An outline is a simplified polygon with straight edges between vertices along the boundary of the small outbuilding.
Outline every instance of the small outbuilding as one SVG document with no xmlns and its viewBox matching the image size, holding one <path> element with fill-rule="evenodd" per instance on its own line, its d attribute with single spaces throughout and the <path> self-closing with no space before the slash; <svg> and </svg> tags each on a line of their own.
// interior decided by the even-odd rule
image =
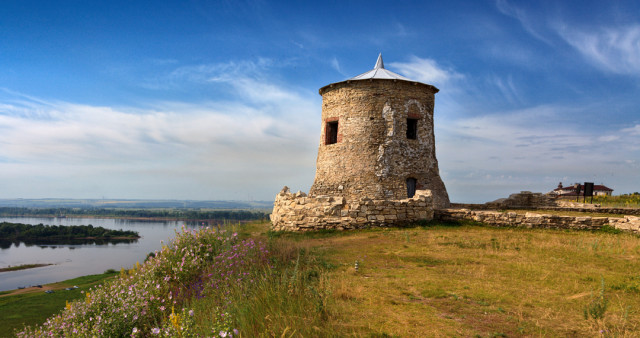
<svg viewBox="0 0 640 338">
<path fill-rule="evenodd" d="M 560 182 L 557 188 L 550 192 L 550 194 L 553 194 L 559 197 L 567 197 L 571 196 L 575 197 L 579 195 L 578 191 L 579 192 L 584 192 L 585 190 L 584 185 L 578 183 L 568 186 L 563 187 L 562 181 Z M 604 185 L 594 185 L 593 189 L 593 196 L 611 196 L 614 190 Z"/>
</svg>

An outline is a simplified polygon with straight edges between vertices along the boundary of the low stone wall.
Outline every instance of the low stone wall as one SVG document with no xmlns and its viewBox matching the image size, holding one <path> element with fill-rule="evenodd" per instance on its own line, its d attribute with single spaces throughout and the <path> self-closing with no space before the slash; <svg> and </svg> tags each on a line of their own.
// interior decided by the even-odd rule
<svg viewBox="0 0 640 338">
<path fill-rule="evenodd" d="M 507 198 L 503 198 L 482 204 L 473 204 L 451 203 L 451 207 L 456 208 L 466 208 L 476 210 L 489 210 L 512 209 L 529 209 L 538 208 L 557 207 L 556 201 L 550 196 L 540 193 L 535 193 L 528 191 L 522 191 L 519 193 L 512 194 Z"/>
<path fill-rule="evenodd" d="M 273 211 L 270 217 L 272 222 L 272 229 L 278 231 L 300 231 L 324 229 L 337 229 L 341 230 L 363 228 L 375 226 L 402 226 L 420 220 L 432 220 L 434 215 L 432 198 L 430 190 L 418 190 L 413 198 L 398 200 L 374 200 L 365 198 L 354 201 L 347 201 L 343 196 L 308 196 L 303 192 L 291 193 L 288 187 L 284 187 L 276 197 Z"/>
<path fill-rule="evenodd" d="M 507 198 L 500 199 L 493 202 L 484 203 L 486 206 L 493 209 L 508 209 L 525 208 L 538 207 L 557 206 L 554 199 L 547 195 L 540 193 L 535 193 L 528 191 L 522 191 L 519 193 L 512 194 Z"/>
<path fill-rule="evenodd" d="M 559 207 L 541 208 L 539 209 L 556 210 L 569 211 L 582 212 L 599 213 L 608 214 L 631 215 L 636 216 L 640 216 L 640 209 L 636 208 L 623 208 L 601 207 L 594 207 L 588 206 L 590 207 Z"/>
<path fill-rule="evenodd" d="M 451 208 L 478 210 L 505 210 L 514 209 L 537 210 L 554 210 L 597 213 L 628 215 L 636 215 L 640 216 L 640 208 L 623 208 L 603 207 L 599 204 L 593 204 L 562 200 L 558 200 L 548 195 L 540 193 L 533 193 L 529 191 L 521 191 L 520 193 L 512 194 L 507 198 L 499 199 L 495 201 L 482 204 L 473 204 L 451 203 Z"/>
<path fill-rule="evenodd" d="M 450 208 L 453 209 L 461 209 L 482 210 L 496 210 L 496 208 L 495 207 L 491 207 L 486 204 L 463 203 L 452 203 L 454 202 L 450 203 Z"/>
<path fill-rule="evenodd" d="M 570 208 L 575 208 L 592 209 L 599 208 L 602 206 L 599 204 L 583 203 L 570 201 L 562 200 L 556 200 L 555 203 L 557 207 Z"/>
<path fill-rule="evenodd" d="M 624 208 L 600 207 L 599 205 L 587 204 L 579 205 L 582 203 L 570 204 L 564 204 L 557 206 L 534 206 L 514 208 L 498 207 L 494 205 L 484 204 L 473 204 L 451 203 L 451 208 L 477 210 L 498 210 L 521 209 L 534 211 L 539 210 L 548 210 L 567 211 L 591 213 L 612 214 L 627 215 L 640 216 L 640 208 Z"/>
<path fill-rule="evenodd" d="M 503 212 L 465 209 L 439 209 L 435 211 L 434 218 L 445 221 L 452 221 L 471 220 L 494 226 L 508 226 L 513 227 L 536 228 L 575 229 L 584 229 L 595 230 L 607 225 L 618 229 L 635 233 L 640 233 L 640 217 L 633 216 L 615 217 L 564 216 L 535 213 L 530 213 L 520 214 L 513 212 Z"/>
<path fill-rule="evenodd" d="M 288 187 L 284 187 L 276 197 L 273 211 L 271 215 L 272 229 L 278 231 L 302 231 L 324 229 L 355 229 L 376 226 L 404 226 L 420 220 L 430 220 L 435 219 L 449 221 L 471 220 L 494 226 L 502 226 L 532 228 L 577 229 L 596 230 L 606 225 L 622 230 L 640 234 L 640 209 L 609 208 L 589 207 L 581 208 L 576 205 L 572 207 L 548 206 L 545 201 L 535 194 L 523 192 L 511 201 L 528 201 L 543 205 L 518 206 L 527 209 L 542 209 L 619 214 L 627 214 L 622 217 L 561 216 L 532 212 L 522 213 L 485 210 L 478 210 L 477 207 L 488 208 L 491 204 L 476 205 L 466 208 L 433 209 L 431 190 L 418 190 L 413 198 L 398 200 L 374 200 L 365 198 L 350 202 L 342 196 L 308 196 L 303 192 L 291 193 Z"/>
</svg>

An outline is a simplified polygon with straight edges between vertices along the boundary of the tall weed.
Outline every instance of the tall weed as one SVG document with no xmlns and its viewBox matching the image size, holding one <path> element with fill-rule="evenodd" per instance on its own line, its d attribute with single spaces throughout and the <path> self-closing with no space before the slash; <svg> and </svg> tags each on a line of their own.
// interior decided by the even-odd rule
<svg viewBox="0 0 640 338">
<path fill-rule="evenodd" d="M 208 228 L 197 231 L 182 230 L 168 246 L 164 246 L 143 264 L 138 264 L 130 270 L 121 270 L 121 276 L 112 282 L 91 290 L 85 294 L 85 300 L 70 303 L 58 314 L 48 319 L 44 324 L 27 328 L 16 334 L 20 337 L 38 337 L 135 336 L 159 335 L 172 336 L 191 329 L 193 312 L 183 306 L 202 291 L 205 282 L 201 272 L 209 267 L 220 254 L 239 244 L 235 234 L 222 233 Z"/>
<path fill-rule="evenodd" d="M 255 278 L 244 281 L 248 284 L 244 287 L 239 284 L 227 288 L 216 296 L 210 296 L 195 300 L 192 305 L 196 312 L 203 316 L 199 321 L 198 334 L 209 335 L 219 328 L 207 323 L 220 323 L 221 318 L 230 318 L 233 327 L 243 335 L 252 337 L 269 336 L 315 336 L 328 334 L 327 323 L 329 316 L 327 307 L 330 297 L 329 287 L 326 275 L 319 270 L 320 266 L 310 254 L 303 248 L 292 246 L 290 241 L 282 241 L 275 239 L 269 245 L 270 260 L 259 265 L 251 265 Z M 221 304 L 220 299 L 225 299 L 227 303 Z M 224 316 L 215 314 L 221 312 Z"/>
</svg>

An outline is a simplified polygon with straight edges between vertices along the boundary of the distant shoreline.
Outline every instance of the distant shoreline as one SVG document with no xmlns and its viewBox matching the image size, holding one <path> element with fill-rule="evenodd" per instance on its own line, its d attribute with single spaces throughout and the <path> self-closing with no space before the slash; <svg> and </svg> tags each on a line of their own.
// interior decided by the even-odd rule
<svg viewBox="0 0 640 338">
<path fill-rule="evenodd" d="M 178 221 L 182 220 L 189 221 L 196 221 L 196 220 L 176 218 L 177 217 L 134 217 L 132 216 L 128 217 L 112 216 L 90 215 L 65 215 L 59 216 L 51 215 L 29 214 L 22 214 L 20 215 L 4 215 L 0 216 L 1 217 L 21 217 L 44 218 L 79 218 L 102 219 L 116 219 L 137 220 L 160 221 Z"/>
<path fill-rule="evenodd" d="M 65 215 L 61 216 L 47 215 L 26 215 L 1 215 L 0 217 L 20 217 L 43 218 L 71 218 L 78 219 L 82 218 L 93 219 L 120 219 L 124 220 L 145 221 L 174 221 L 197 222 L 207 223 L 207 225 L 215 224 L 219 224 L 225 221 L 224 219 L 219 220 L 211 219 L 193 219 L 189 218 L 167 217 L 157 217 L 115 216 L 87 215 Z M 240 223 L 244 223 L 253 221 L 255 220 L 226 220 Z M 219 221 L 214 223 L 210 221 Z"/>
</svg>

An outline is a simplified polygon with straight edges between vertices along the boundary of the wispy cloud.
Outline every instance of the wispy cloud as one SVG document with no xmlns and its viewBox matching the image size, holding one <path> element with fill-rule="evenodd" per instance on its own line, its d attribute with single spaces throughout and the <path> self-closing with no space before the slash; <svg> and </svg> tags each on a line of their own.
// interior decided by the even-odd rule
<svg viewBox="0 0 640 338">
<path fill-rule="evenodd" d="M 448 69 L 439 65 L 436 61 L 428 58 L 422 58 L 411 55 L 408 62 L 394 62 L 389 65 L 400 73 L 410 78 L 421 82 L 440 85 L 456 79 L 462 79 L 464 76 L 452 69 Z"/>
<path fill-rule="evenodd" d="M 202 64 L 181 66 L 176 68 L 170 73 L 169 77 L 178 80 L 183 81 L 200 82 L 200 83 L 217 80 L 228 81 L 238 77 L 263 77 L 275 63 L 272 59 L 266 58 L 258 58 L 254 60 L 247 60 L 233 61 L 210 64 Z"/>
<path fill-rule="evenodd" d="M 586 29 L 575 28 L 564 24 L 560 24 L 557 29 L 559 34 L 565 41 L 579 52 L 589 61 L 598 67 L 607 71 L 620 74 L 640 75 L 640 24 L 632 25 L 621 27 L 598 27 Z"/>
<path fill-rule="evenodd" d="M 490 87 L 497 88 L 502 97 L 512 104 L 521 103 L 523 102 L 522 96 L 515 83 L 512 76 L 508 75 L 505 79 L 494 74 L 488 77 L 488 84 Z"/>
<path fill-rule="evenodd" d="M 402 37 L 407 36 L 408 34 L 407 28 L 401 23 L 396 23 L 395 26 L 395 31 L 397 35 L 397 36 Z"/>
<path fill-rule="evenodd" d="M 496 7 L 503 14 L 515 18 L 520 23 L 524 30 L 533 37 L 550 45 L 558 37 L 580 53 L 584 58 L 596 66 L 612 73 L 636 75 L 640 74 L 640 22 L 622 25 L 617 24 L 612 17 L 607 25 L 595 23 L 586 27 L 583 23 L 577 24 L 556 16 L 552 17 L 548 11 L 543 14 L 530 12 L 505 0 L 496 0 Z"/>
<path fill-rule="evenodd" d="M 342 70 L 340 66 L 340 64 L 337 58 L 335 57 L 334 56 L 331 60 L 331 67 L 337 71 L 339 73 L 344 76 L 347 76 Z"/>
<path fill-rule="evenodd" d="M 539 30 L 538 27 L 540 27 L 539 22 L 542 18 L 535 18 L 530 15 L 527 11 L 512 4 L 511 4 L 506 0 L 496 0 L 496 6 L 499 11 L 503 14 L 511 17 L 519 21 L 524 30 L 532 36 L 537 39 L 548 44 L 550 43 L 550 40 L 543 35 Z"/>
</svg>

